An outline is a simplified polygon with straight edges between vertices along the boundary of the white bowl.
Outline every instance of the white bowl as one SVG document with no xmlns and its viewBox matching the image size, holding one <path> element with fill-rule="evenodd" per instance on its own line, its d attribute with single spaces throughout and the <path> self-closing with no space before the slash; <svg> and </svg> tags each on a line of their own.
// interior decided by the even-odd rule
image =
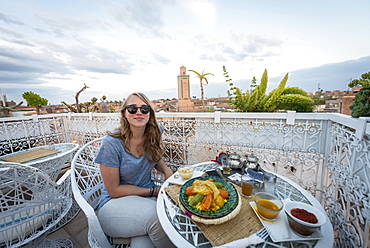
<svg viewBox="0 0 370 248">
<path fill-rule="evenodd" d="M 178 171 L 180 176 L 184 179 L 187 180 L 189 179 L 193 176 L 194 168 L 190 166 L 181 166 Z"/>
<path fill-rule="evenodd" d="M 290 201 L 292 202 L 287 202 L 284 207 L 284 210 L 288 218 L 288 220 L 289 224 L 293 231 L 299 234 L 304 236 L 308 236 L 315 232 L 319 227 L 326 223 L 326 216 L 320 211 L 316 208 L 308 204 L 302 202 L 294 201 Z M 295 217 L 291 214 L 291 210 L 295 208 L 303 209 L 315 215 L 318 221 L 319 222 L 314 224 L 302 220 Z"/>
</svg>

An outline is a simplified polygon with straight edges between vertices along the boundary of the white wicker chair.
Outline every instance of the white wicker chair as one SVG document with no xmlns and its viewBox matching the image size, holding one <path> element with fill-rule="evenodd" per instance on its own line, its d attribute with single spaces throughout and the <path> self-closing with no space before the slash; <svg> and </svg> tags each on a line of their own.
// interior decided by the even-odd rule
<svg viewBox="0 0 370 248">
<path fill-rule="evenodd" d="M 72 173 L 71 177 L 72 183 L 72 191 L 76 201 L 85 214 L 87 218 L 89 230 L 88 231 L 88 237 L 89 245 L 94 248 L 97 247 L 108 247 L 121 246 L 124 244 L 130 244 L 130 238 L 109 238 L 103 231 L 94 210 L 94 208 L 98 203 L 103 183 L 100 173 L 99 164 L 94 163 L 94 160 L 97 154 L 103 138 L 99 138 L 87 143 L 78 150 L 73 159 L 71 167 Z M 163 174 L 153 171 L 152 177 L 160 182 L 163 181 Z"/>
<path fill-rule="evenodd" d="M 47 240 L 46 236 L 51 229 L 56 226 L 67 213 L 71 207 L 72 203 L 70 184 L 70 171 L 68 171 L 56 182 L 41 170 L 27 165 L 4 162 L 0 164 L 0 247 L 18 247 L 24 245 L 27 247 L 73 247 L 73 243 L 67 239 Z"/>
</svg>

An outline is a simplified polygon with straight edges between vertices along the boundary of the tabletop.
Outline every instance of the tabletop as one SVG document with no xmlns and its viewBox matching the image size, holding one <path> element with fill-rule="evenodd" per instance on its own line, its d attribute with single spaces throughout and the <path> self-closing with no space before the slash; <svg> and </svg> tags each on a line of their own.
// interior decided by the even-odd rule
<svg viewBox="0 0 370 248">
<path fill-rule="evenodd" d="M 213 247 L 212 243 L 206 238 L 198 227 L 183 211 L 165 192 L 165 188 L 171 186 L 170 180 L 166 180 L 163 184 L 157 200 L 157 211 L 162 227 L 174 244 L 178 247 Z M 278 242 L 274 242 L 269 236 L 264 243 L 256 245 L 255 247 L 302 247 L 303 243 L 306 247 L 325 248 L 332 247 L 334 235 L 332 226 L 324 210 L 319 201 L 315 198 L 307 191 L 292 181 L 285 177 L 277 175 L 275 194 L 279 196 L 282 199 L 287 199 L 304 202 L 314 206 L 322 212 L 323 212 L 327 219 L 326 223 L 320 228 L 320 233 L 324 235 L 319 239 L 299 241 L 300 240 L 291 240 Z M 195 171 L 205 171 L 217 168 L 219 164 L 212 162 L 206 162 L 193 165 Z M 249 206 L 241 206 L 244 207 L 251 207 Z"/>
<path fill-rule="evenodd" d="M 56 180 L 58 176 L 60 171 L 65 167 L 67 167 L 65 163 L 71 162 L 73 154 L 77 151 L 79 145 L 74 143 L 60 143 L 58 144 L 54 144 L 50 147 L 49 145 L 36 147 L 20 151 L 5 155 L 0 157 L 0 161 L 5 158 L 16 155 L 23 154 L 27 152 L 40 150 L 40 148 L 53 150 L 58 152 L 52 154 L 27 161 L 22 163 L 42 170 L 49 175 L 51 179 Z"/>
</svg>

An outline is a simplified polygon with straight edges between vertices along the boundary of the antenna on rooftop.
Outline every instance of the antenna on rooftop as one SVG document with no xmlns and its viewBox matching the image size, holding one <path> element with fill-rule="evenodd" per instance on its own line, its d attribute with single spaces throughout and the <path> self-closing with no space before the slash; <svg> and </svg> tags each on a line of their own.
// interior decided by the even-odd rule
<svg viewBox="0 0 370 248">
<path fill-rule="evenodd" d="M 349 88 L 351 88 L 347 85 L 351 82 L 352 82 L 352 78 L 348 79 L 346 82 L 345 80 L 347 87 L 347 92 L 349 92 Z"/>
</svg>

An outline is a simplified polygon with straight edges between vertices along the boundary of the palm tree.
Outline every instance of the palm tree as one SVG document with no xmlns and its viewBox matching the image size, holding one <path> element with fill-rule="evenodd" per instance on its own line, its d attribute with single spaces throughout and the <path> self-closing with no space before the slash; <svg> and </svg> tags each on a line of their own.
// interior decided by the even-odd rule
<svg viewBox="0 0 370 248">
<path fill-rule="evenodd" d="M 201 98 L 203 107 L 204 109 L 204 92 L 203 81 L 204 79 L 207 85 L 208 83 L 208 78 L 207 80 L 206 76 L 210 75 L 214 76 L 214 74 L 210 73 L 204 73 L 204 69 L 202 73 L 197 73 L 199 72 L 192 70 L 188 70 L 193 72 L 198 75 L 197 76 L 199 79 L 200 77 L 200 82 Z"/>
</svg>

